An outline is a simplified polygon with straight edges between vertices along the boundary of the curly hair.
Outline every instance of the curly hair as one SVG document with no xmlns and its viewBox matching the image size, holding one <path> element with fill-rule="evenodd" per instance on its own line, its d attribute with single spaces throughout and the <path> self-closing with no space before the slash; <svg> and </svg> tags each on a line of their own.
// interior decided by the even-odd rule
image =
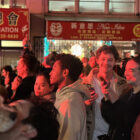
<svg viewBox="0 0 140 140">
<path fill-rule="evenodd" d="M 58 140 L 59 124 L 57 120 L 57 116 L 58 112 L 56 108 L 54 107 L 53 103 L 50 102 L 38 97 L 33 97 L 28 100 L 29 101 L 34 105 L 31 109 L 30 112 L 29 117 L 22 121 L 25 124 L 30 124 L 34 127 L 36 128 L 37 132 L 38 132 L 36 137 L 31 139 L 32 140 Z"/>
<path fill-rule="evenodd" d="M 119 60 L 119 54 L 116 48 L 114 48 L 116 47 L 112 45 L 110 46 L 104 45 L 98 49 L 96 53 L 96 58 L 98 59 L 102 52 L 112 54 L 117 62 L 118 58 Z"/>
<path fill-rule="evenodd" d="M 23 61 L 27 67 L 30 74 L 31 73 L 36 74 L 39 70 L 40 64 L 36 57 L 34 55 L 28 54 L 26 54 L 21 57 L 23 60 Z"/>
<path fill-rule="evenodd" d="M 70 78 L 73 82 L 77 80 L 79 77 L 83 69 L 83 65 L 81 61 L 78 57 L 75 56 L 70 54 L 66 54 L 62 53 L 62 54 L 57 55 L 56 60 L 57 62 L 57 60 L 60 61 L 61 65 L 61 68 L 64 69 L 68 69 L 69 71 L 69 76 Z"/>
</svg>

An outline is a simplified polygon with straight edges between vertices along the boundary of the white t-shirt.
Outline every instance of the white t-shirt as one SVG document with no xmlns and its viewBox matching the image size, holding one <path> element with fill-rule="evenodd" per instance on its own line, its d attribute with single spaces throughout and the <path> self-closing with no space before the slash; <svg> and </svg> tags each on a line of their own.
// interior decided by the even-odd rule
<svg viewBox="0 0 140 140">
<path fill-rule="evenodd" d="M 103 135 L 108 133 L 109 125 L 106 123 L 101 114 L 101 110 L 100 106 L 101 104 L 101 100 L 102 100 L 104 96 L 102 92 L 101 93 L 100 81 L 95 77 L 93 78 L 93 82 L 95 90 L 95 91 L 98 95 L 98 97 L 95 102 L 95 109 L 94 107 L 95 111 L 95 126 L 92 140 L 98 140 L 98 138 L 96 138 L 100 135 Z M 110 87 L 111 85 L 115 91 L 115 89 L 114 78 L 113 78 L 110 83 Z"/>
</svg>

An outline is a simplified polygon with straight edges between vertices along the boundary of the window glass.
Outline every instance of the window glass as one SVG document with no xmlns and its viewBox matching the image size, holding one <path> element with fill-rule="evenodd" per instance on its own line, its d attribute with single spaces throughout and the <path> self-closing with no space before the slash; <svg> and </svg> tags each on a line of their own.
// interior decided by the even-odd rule
<svg viewBox="0 0 140 140">
<path fill-rule="evenodd" d="M 81 12 L 104 12 L 104 6 L 105 0 L 79 0 L 80 13 Z"/>
<path fill-rule="evenodd" d="M 75 0 L 49 0 L 49 11 L 74 11 L 75 10 L 74 6 L 75 8 Z"/>
<path fill-rule="evenodd" d="M 109 6 L 109 10 L 112 14 L 114 12 L 117 13 L 115 12 L 122 13 L 134 13 L 134 0 L 120 0 L 122 1 L 118 0 L 110 0 Z"/>
</svg>

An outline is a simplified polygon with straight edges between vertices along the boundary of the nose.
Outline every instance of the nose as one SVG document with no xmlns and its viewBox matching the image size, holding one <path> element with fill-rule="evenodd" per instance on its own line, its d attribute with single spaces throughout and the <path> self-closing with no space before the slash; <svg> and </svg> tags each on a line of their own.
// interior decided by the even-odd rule
<svg viewBox="0 0 140 140">
<path fill-rule="evenodd" d="M 17 115 L 17 113 L 16 112 L 12 112 L 11 114 L 10 112 L 10 116 L 9 114 L 10 119 L 14 121 L 16 119 Z"/>
</svg>

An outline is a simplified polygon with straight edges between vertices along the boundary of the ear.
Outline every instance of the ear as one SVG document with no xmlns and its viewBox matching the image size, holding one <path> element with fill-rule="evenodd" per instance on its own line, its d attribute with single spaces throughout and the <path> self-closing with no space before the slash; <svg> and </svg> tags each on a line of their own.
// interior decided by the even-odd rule
<svg viewBox="0 0 140 140">
<path fill-rule="evenodd" d="M 24 125 L 23 123 L 22 132 L 21 131 L 22 135 L 23 135 L 28 138 L 32 138 L 36 137 L 38 132 L 37 131 L 31 124 L 26 124 Z"/>
<path fill-rule="evenodd" d="M 66 77 L 69 75 L 69 70 L 68 69 L 64 69 L 63 72 L 63 76 Z"/>
</svg>

